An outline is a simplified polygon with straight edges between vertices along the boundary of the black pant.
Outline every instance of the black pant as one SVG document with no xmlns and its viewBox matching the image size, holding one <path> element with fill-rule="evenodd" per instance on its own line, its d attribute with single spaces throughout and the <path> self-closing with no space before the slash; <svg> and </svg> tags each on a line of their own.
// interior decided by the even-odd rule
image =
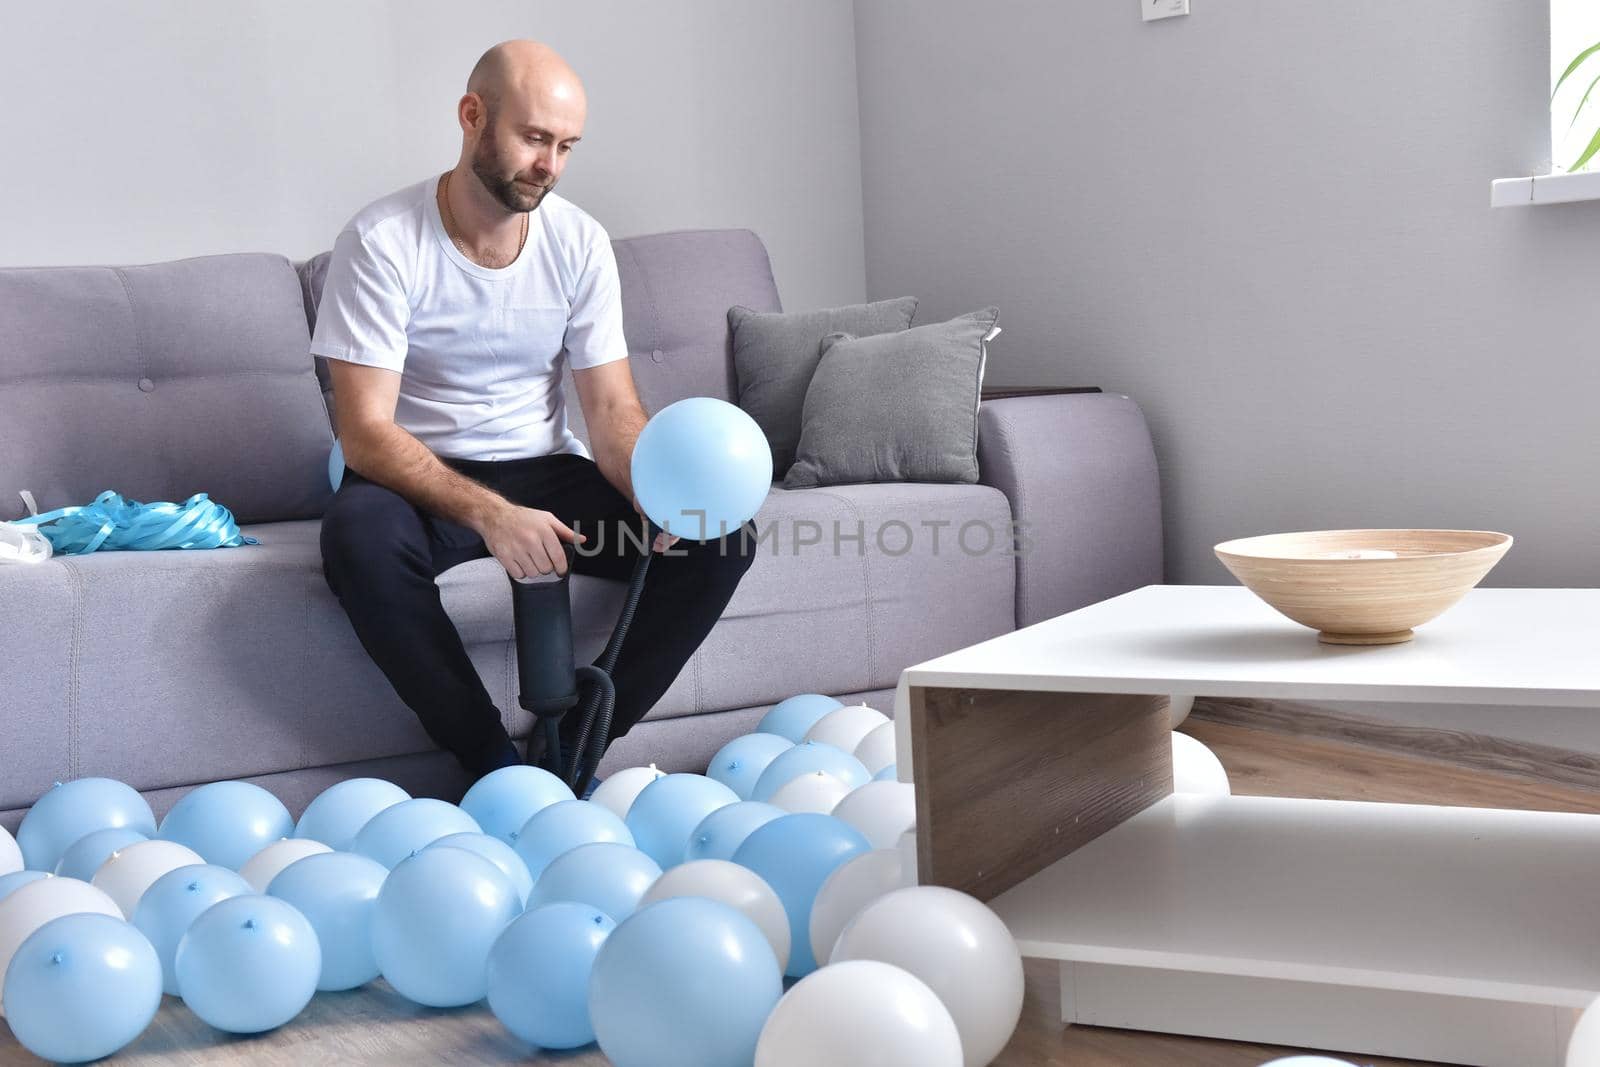
<svg viewBox="0 0 1600 1067">
<path fill-rule="evenodd" d="M 449 568 L 490 554 L 476 531 L 418 509 L 395 492 L 348 470 L 322 521 L 321 542 L 325 578 L 349 616 L 359 640 L 437 745 L 453 753 L 474 776 L 503 763 L 509 741 L 500 717 L 441 601 L 435 577 Z M 622 736 L 656 704 L 718 620 L 755 554 L 754 529 L 748 522 L 741 531 L 701 543 L 685 539 L 652 559 L 638 605 L 612 673 L 616 691 L 612 738 Z M 588 539 L 572 557 L 572 572 L 628 581 L 641 551 L 650 551 L 642 519 L 591 459 L 573 453 L 504 461 L 443 460 L 447 465 L 520 505 L 546 510 Z"/>
</svg>

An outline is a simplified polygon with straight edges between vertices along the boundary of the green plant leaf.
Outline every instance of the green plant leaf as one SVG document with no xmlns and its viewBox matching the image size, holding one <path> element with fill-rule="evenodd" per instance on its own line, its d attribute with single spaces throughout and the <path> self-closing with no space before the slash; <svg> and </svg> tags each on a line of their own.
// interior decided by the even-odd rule
<svg viewBox="0 0 1600 1067">
<path fill-rule="evenodd" d="M 1571 62 L 1558 80 L 1552 92 L 1552 100 L 1567 79 L 1586 59 L 1600 50 L 1600 41 L 1579 53 Z"/>
<path fill-rule="evenodd" d="M 1600 84 L 1600 74 L 1591 83 L 1578 104 L 1568 128 L 1568 133 L 1575 126 L 1590 98 L 1596 86 Z"/>
<path fill-rule="evenodd" d="M 1569 174 L 1578 171 L 1600 150 L 1600 129 L 1597 129 L 1583 153 L 1568 169 Z"/>
</svg>

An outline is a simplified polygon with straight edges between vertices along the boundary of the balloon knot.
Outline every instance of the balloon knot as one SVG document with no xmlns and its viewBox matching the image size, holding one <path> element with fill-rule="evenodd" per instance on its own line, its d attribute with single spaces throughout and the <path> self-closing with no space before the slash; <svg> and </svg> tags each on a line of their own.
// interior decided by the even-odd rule
<svg viewBox="0 0 1600 1067">
<path fill-rule="evenodd" d="M 197 881 L 191 881 L 186 887 L 187 890 L 191 892 L 197 892 L 200 888 L 200 883 Z"/>
<path fill-rule="evenodd" d="M 254 918 L 247 918 L 243 925 L 243 929 L 252 930 L 256 928 L 256 922 Z"/>
<path fill-rule="evenodd" d="M 64 961 L 64 956 L 62 952 L 56 950 L 50 958 L 50 962 L 54 965 L 61 965 Z"/>
</svg>

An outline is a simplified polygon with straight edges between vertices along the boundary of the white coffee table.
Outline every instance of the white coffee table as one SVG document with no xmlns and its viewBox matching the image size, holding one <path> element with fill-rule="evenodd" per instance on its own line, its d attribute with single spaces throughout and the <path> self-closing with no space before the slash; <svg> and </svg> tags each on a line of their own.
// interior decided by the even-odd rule
<svg viewBox="0 0 1600 1067">
<path fill-rule="evenodd" d="M 1600 589 L 1479 589 L 1401 646 L 1327 646 L 1240 587 L 1151 586 L 912 667 L 903 673 L 897 697 L 899 776 L 917 786 L 919 881 L 956 887 L 988 901 L 1008 924 L 1026 956 L 1060 960 L 1064 1021 L 1496 1067 L 1563 1067 L 1567 1039 L 1582 1009 L 1600 993 L 1600 815 L 1267 798 L 1172 796 L 1167 695 L 1447 703 L 1600 708 Z"/>
</svg>

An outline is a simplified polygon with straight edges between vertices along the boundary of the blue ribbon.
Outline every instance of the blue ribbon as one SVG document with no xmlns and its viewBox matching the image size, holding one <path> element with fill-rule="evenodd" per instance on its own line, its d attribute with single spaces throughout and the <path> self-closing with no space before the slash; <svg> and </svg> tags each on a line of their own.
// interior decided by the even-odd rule
<svg viewBox="0 0 1600 1067">
<path fill-rule="evenodd" d="M 35 524 L 50 541 L 56 554 L 86 554 L 101 550 L 205 549 L 259 544 L 256 539 L 242 535 L 230 511 L 199 492 L 181 504 L 169 502 L 139 503 L 107 489 L 87 505 L 70 506 L 12 521 L 18 525 Z"/>
</svg>

